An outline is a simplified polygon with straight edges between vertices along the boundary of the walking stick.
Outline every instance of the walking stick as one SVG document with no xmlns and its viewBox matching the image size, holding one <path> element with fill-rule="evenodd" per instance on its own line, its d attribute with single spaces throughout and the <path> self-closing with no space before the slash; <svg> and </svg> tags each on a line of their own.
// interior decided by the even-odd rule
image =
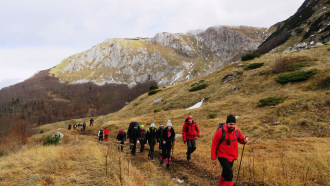
<svg viewBox="0 0 330 186">
<path fill-rule="evenodd" d="M 241 166 L 243 154 L 245 145 L 244 143 L 241 157 L 238 173 L 236 181 L 236 185 L 237 184 L 239 176 L 239 174 Z"/>
<path fill-rule="evenodd" d="M 172 142 L 172 155 L 173 157 L 174 149 L 174 142 Z"/>
</svg>

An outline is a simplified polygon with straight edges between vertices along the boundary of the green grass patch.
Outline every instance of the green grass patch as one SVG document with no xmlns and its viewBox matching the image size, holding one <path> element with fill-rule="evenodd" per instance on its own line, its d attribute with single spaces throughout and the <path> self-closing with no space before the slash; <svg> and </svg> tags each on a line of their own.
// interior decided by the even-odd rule
<svg viewBox="0 0 330 186">
<path fill-rule="evenodd" d="M 328 76 L 328 77 L 322 80 L 318 83 L 318 87 L 323 89 L 328 88 L 330 87 L 330 76 Z"/>
<path fill-rule="evenodd" d="M 4 151 L 0 151 L 0 157 L 8 155 L 6 154 L 8 153 Z"/>
<path fill-rule="evenodd" d="M 215 113 L 209 113 L 207 117 L 208 119 L 212 119 L 217 117 L 217 114 Z"/>
<path fill-rule="evenodd" d="M 45 140 L 43 144 L 44 145 L 55 145 L 59 144 L 60 140 L 60 136 L 55 135 L 54 137 L 50 137 L 48 136 Z"/>
<path fill-rule="evenodd" d="M 306 64 L 301 64 L 303 63 L 299 64 L 294 64 L 287 67 L 287 71 L 294 71 L 299 70 L 303 67 L 309 66 Z"/>
<path fill-rule="evenodd" d="M 162 110 L 160 109 L 154 109 L 154 113 L 160 112 Z"/>
<path fill-rule="evenodd" d="M 158 86 L 157 85 L 153 85 L 149 87 L 149 89 L 150 91 L 158 89 Z"/>
<path fill-rule="evenodd" d="M 261 54 L 256 52 L 257 53 L 250 53 L 244 54 L 241 58 L 242 61 L 246 61 L 251 60 L 255 58 L 257 58 L 261 56 Z"/>
<path fill-rule="evenodd" d="M 267 98 L 266 98 L 259 100 L 259 105 L 258 105 L 259 107 L 270 106 L 274 106 L 279 104 L 280 103 L 285 102 L 283 101 L 287 99 L 287 97 L 269 97 Z"/>
<path fill-rule="evenodd" d="M 150 90 L 148 93 L 149 96 L 156 94 L 161 91 L 160 89 L 156 89 L 154 90 Z"/>
<path fill-rule="evenodd" d="M 197 84 L 193 86 L 193 87 L 188 90 L 191 92 L 201 90 L 206 88 L 207 86 L 208 88 L 208 84 L 204 83 L 202 84 Z"/>
<path fill-rule="evenodd" d="M 263 63 L 251 63 L 253 64 L 249 64 L 246 68 L 245 66 L 245 70 L 248 70 L 255 69 L 259 68 L 265 64 Z"/>
<path fill-rule="evenodd" d="M 280 84 L 285 84 L 289 82 L 297 82 L 304 81 L 308 79 L 315 74 L 316 74 L 316 70 L 312 70 L 308 71 L 301 71 L 285 74 L 280 75 L 275 78 L 277 82 L 282 83 Z"/>
</svg>

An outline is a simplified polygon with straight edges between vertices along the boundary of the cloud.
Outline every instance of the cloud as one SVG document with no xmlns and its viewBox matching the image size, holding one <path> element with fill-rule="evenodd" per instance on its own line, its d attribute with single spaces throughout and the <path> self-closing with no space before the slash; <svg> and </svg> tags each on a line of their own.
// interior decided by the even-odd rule
<svg viewBox="0 0 330 186">
<path fill-rule="evenodd" d="M 287 18 L 295 13 L 304 0 L 238 0 L 234 1 L 230 0 L 148 0 L 141 1 L 131 0 L 58 0 L 54 1 L 36 0 L 23 1 L 19 0 L 0 0 L 0 67 L 9 71 L 0 76 L 0 82 L 4 78 L 20 79 L 43 69 L 47 69 L 59 63 L 63 58 L 91 47 L 109 38 L 151 37 L 160 32 L 184 33 L 193 29 L 203 29 L 216 25 L 242 25 L 262 27 L 268 27 Z"/>
</svg>

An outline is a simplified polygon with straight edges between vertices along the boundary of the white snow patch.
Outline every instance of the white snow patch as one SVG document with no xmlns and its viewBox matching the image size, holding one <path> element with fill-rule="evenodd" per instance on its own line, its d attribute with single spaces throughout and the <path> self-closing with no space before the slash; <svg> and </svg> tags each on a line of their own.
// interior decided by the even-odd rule
<svg viewBox="0 0 330 186">
<path fill-rule="evenodd" d="M 194 109 L 199 108 L 202 106 L 204 99 L 204 97 L 201 101 L 190 107 L 184 110 L 190 110 Z"/>
</svg>

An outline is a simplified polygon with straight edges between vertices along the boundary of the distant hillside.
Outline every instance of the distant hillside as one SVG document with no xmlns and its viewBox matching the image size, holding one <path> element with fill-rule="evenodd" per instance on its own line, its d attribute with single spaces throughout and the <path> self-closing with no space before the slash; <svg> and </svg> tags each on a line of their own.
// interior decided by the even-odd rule
<svg viewBox="0 0 330 186">
<path fill-rule="evenodd" d="M 318 43 L 329 43 L 330 37 L 330 0 L 306 0 L 298 10 L 295 14 L 286 20 L 275 25 L 278 27 L 259 47 L 257 51 L 263 54 L 268 52 L 276 48 L 278 51 L 282 51 L 288 49 L 288 47 L 306 48 L 310 45 L 314 45 Z M 296 45 L 300 44 L 300 46 Z"/>
</svg>

